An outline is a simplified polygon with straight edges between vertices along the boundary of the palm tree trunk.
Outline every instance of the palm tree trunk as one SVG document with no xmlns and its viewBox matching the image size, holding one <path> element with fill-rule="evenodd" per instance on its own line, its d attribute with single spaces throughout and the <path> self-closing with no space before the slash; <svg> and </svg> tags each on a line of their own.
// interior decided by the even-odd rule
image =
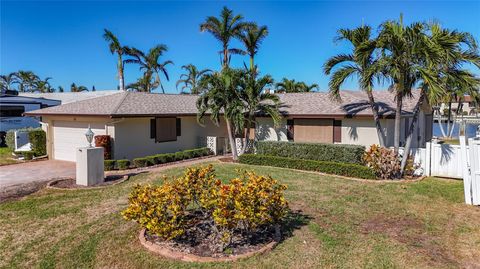
<svg viewBox="0 0 480 269">
<path fill-rule="evenodd" d="M 415 129 L 416 121 L 417 121 L 419 112 L 424 100 L 425 96 L 425 92 L 422 88 L 419 99 L 416 104 L 413 113 L 413 117 L 408 130 L 408 135 L 406 139 L 406 142 L 402 159 L 401 164 L 400 176 L 403 176 L 404 171 L 408 158 L 410 154 L 411 147 L 411 143 L 413 138 L 413 134 Z"/>
<path fill-rule="evenodd" d="M 118 67 L 119 83 L 119 87 L 121 91 L 123 91 L 125 90 L 124 83 L 124 74 L 123 63 L 121 55 L 119 55 L 118 63 Z"/>
<path fill-rule="evenodd" d="M 232 157 L 234 161 L 238 160 L 238 157 L 236 143 L 233 134 L 230 121 L 228 118 L 225 118 L 229 140 L 231 148 L 232 153 Z"/>
<path fill-rule="evenodd" d="M 451 109 L 452 109 L 451 107 L 452 103 L 450 99 L 448 108 L 447 125 L 447 133 L 448 137 L 450 137 L 451 129 L 452 128 L 451 125 Z"/>
<path fill-rule="evenodd" d="M 380 121 L 378 113 L 378 109 L 375 105 L 374 97 L 372 91 L 368 90 L 366 90 L 372 112 L 374 119 L 378 137 L 380 146 L 385 147 L 384 137 L 385 137 Z"/>
<path fill-rule="evenodd" d="M 226 46 L 224 46 L 223 54 L 224 54 L 223 64 L 223 68 L 227 68 L 228 66 L 228 47 Z"/>
<path fill-rule="evenodd" d="M 398 153 L 400 145 L 400 141 L 401 123 L 401 114 L 403 97 L 401 93 L 402 92 L 398 92 L 396 98 L 396 108 L 395 119 L 394 146 L 394 150 L 397 154 Z"/>
<path fill-rule="evenodd" d="M 254 67 L 254 56 L 252 56 L 254 55 L 250 56 L 250 69 L 253 75 Z"/>
<path fill-rule="evenodd" d="M 250 140 L 251 128 L 251 124 L 253 121 L 253 115 L 249 113 L 248 119 L 247 122 L 248 125 L 246 129 L 243 145 L 240 155 L 244 154 L 247 148 L 249 140 Z"/>
</svg>

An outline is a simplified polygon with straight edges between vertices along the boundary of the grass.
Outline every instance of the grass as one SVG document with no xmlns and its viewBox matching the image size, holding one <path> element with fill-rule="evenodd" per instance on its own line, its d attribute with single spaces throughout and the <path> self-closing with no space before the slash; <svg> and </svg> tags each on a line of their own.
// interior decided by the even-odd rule
<svg viewBox="0 0 480 269">
<path fill-rule="evenodd" d="M 171 176 L 182 174 L 184 168 L 171 169 L 161 174 L 143 173 L 124 183 L 103 189 L 92 190 L 62 191 L 45 189 L 24 199 L 0 204 L 0 268 L 192 268 L 326 268 L 475 268 L 480 266 L 480 209 L 463 204 L 463 189 L 461 181 L 430 178 L 414 183 L 367 183 L 283 169 L 231 164 L 216 164 L 217 174 L 224 180 L 235 177 L 235 168 L 251 169 L 262 174 L 269 174 L 289 186 L 286 195 L 293 210 L 302 210 L 302 218 L 292 235 L 275 248 L 272 252 L 230 264 L 192 264 L 173 261 L 154 255 L 142 248 L 138 241 L 139 227 L 134 223 L 123 220 L 119 213 L 126 206 L 128 195 L 133 185 L 139 183 L 160 184 L 162 174 Z"/>
<path fill-rule="evenodd" d="M 0 147 L 0 165 L 3 165 L 16 163 L 19 161 L 15 159 L 14 159 L 12 155 L 12 151 L 7 147 Z"/>
</svg>

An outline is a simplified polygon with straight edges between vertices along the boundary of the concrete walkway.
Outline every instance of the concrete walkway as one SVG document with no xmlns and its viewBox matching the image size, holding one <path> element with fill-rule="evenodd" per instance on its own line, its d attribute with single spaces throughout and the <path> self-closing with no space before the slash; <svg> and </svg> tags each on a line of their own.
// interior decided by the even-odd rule
<svg viewBox="0 0 480 269">
<path fill-rule="evenodd" d="M 75 177 L 75 163 L 73 162 L 50 160 L 41 161 L 29 162 L 4 166 L 0 166 L 0 189 L 7 188 L 5 187 L 33 182 L 43 182 L 48 181 L 54 178 L 65 177 Z"/>
</svg>

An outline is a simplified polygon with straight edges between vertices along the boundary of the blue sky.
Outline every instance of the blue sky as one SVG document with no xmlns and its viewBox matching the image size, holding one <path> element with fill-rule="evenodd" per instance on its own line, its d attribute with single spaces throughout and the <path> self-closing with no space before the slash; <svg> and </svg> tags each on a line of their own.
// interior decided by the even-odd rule
<svg viewBox="0 0 480 269">
<path fill-rule="evenodd" d="M 116 56 L 111 55 L 102 37 L 103 29 L 108 28 L 117 35 L 123 44 L 146 50 L 158 43 L 166 44 L 169 49 L 163 59 L 172 61 L 176 64 L 169 67 L 170 81 L 164 83 L 167 92 L 176 93 L 175 83 L 182 72 L 181 65 L 192 63 L 201 68 L 220 69 L 218 52 L 220 45 L 210 34 L 199 32 L 199 24 L 209 15 L 217 16 L 224 5 L 243 15 L 248 20 L 269 26 L 270 33 L 260 49 L 256 62 L 263 74 L 270 74 L 277 80 L 286 77 L 320 85 L 321 90 L 327 90 L 328 78 L 322 72 L 322 66 L 326 59 L 336 54 L 348 51 L 348 46 L 333 41 L 338 28 L 352 28 L 365 23 L 377 29 L 379 24 L 388 19 L 396 19 L 403 12 L 405 22 L 437 20 L 445 27 L 470 32 L 480 42 L 480 1 L 318 1 L 300 2 L 250 1 L 246 2 L 192 1 L 167 2 L 163 1 L 142 1 L 136 2 L 118 1 L 86 1 L 82 2 L 58 1 L 45 2 L 9 1 L 1 0 L 0 13 L 0 73 L 4 74 L 22 69 L 33 71 L 42 77 L 51 76 L 54 87 L 60 85 L 67 89 L 72 82 L 89 87 L 95 86 L 97 90 L 116 89 L 118 83 L 116 76 Z M 126 69 L 126 83 L 134 82 L 141 74 L 135 65 L 128 65 Z M 249 59 L 239 56 L 233 56 L 232 66 L 240 67 Z M 343 88 L 357 89 L 356 81 L 348 81 Z M 235 41 L 232 46 L 241 47 Z"/>
</svg>

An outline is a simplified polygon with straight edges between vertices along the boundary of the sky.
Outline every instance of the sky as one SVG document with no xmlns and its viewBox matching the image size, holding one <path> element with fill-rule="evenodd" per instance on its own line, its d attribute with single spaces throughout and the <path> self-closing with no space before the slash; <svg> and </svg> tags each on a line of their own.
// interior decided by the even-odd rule
<svg viewBox="0 0 480 269">
<path fill-rule="evenodd" d="M 329 77 L 323 74 L 322 66 L 328 58 L 340 53 L 348 53 L 350 48 L 346 43 L 333 42 L 338 29 L 358 27 L 363 24 L 371 25 L 377 33 L 379 24 L 390 19 L 397 19 L 402 12 L 406 23 L 435 20 L 447 28 L 469 32 L 480 42 L 480 0 L 472 1 L 280 1 L 139 1 L 135 2 L 123 1 L 8 1 L 0 0 L 0 75 L 20 70 L 31 70 L 42 78 L 53 77 L 50 81 L 53 86 L 61 86 L 68 90 L 72 82 L 99 90 L 117 90 L 116 56 L 109 52 L 108 45 L 102 37 L 104 27 L 111 30 L 123 44 L 146 51 L 157 44 L 164 44 L 169 47 L 162 59 L 175 62 L 167 68 L 171 81 L 162 80 L 167 93 L 178 93 L 175 84 L 182 72 L 181 66 L 191 63 L 202 69 L 207 68 L 214 70 L 221 69 L 218 52 L 221 48 L 220 43 L 208 33 L 200 33 L 199 26 L 207 16 L 218 16 L 223 6 L 233 9 L 236 14 L 243 14 L 245 20 L 268 26 L 269 34 L 261 46 L 256 61 L 262 74 L 271 74 L 276 81 L 280 81 L 283 77 L 318 84 L 322 91 L 327 90 Z M 135 81 L 141 74 L 136 65 L 127 65 L 125 69 L 125 80 L 127 84 Z M 231 66 L 242 67 L 244 62 L 248 63 L 248 56 L 233 56 Z M 358 86 L 355 79 L 346 82 L 342 88 L 356 90 Z M 241 44 L 235 40 L 231 46 L 241 48 Z M 377 89 L 386 88 L 386 85 L 378 85 Z"/>
</svg>

